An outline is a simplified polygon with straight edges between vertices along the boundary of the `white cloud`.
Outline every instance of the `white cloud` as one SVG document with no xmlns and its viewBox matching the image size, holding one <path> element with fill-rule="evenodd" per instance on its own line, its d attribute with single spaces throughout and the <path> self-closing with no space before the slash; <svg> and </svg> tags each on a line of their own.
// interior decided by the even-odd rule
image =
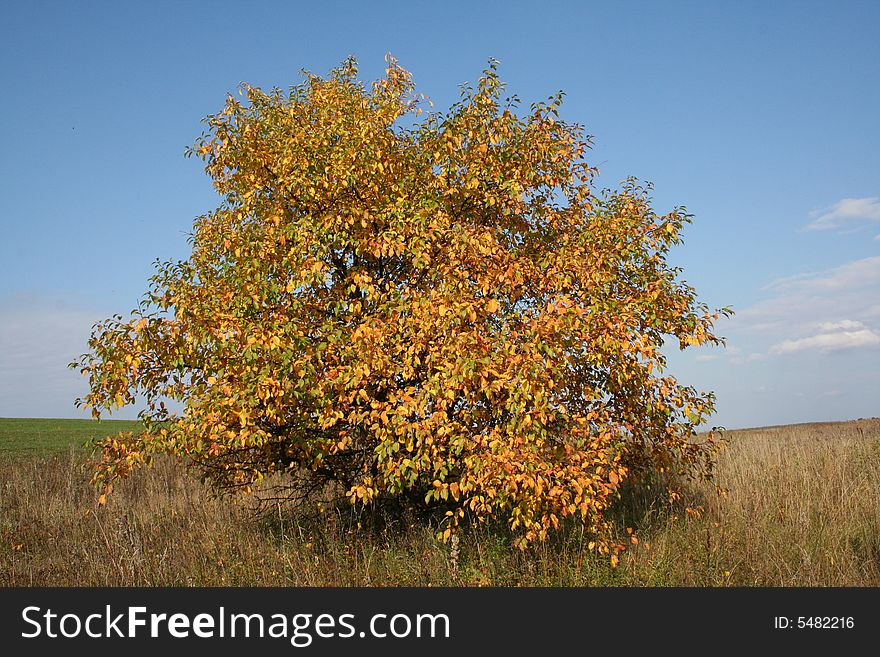
<svg viewBox="0 0 880 657">
<path fill-rule="evenodd" d="M 825 354 L 880 347 L 880 265 L 880 257 L 875 256 L 853 261 L 825 270 L 799 274 L 778 279 L 763 288 L 767 296 L 762 300 L 738 312 L 727 325 L 725 332 L 730 340 L 752 351 L 752 355 L 729 359 L 731 364 L 740 365 L 765 358 L 794 353 L 814 353 Z"/>
<path fill-rule="evenodd" d="M 867 328 L 862 322 L 845 319 L 837 322 L 823 322 L 819 323 L 818 328 L 820 332 L 825 333 L 837 331 L 857 330 Z"/>
<path fill-rule="evenodd" d="M 871 222 L 880 222 L 880 197 L 867 197 L 865 198 L 846 198 L 825 209 L 814 211 L 809 214 L 814 220 L 807 226 L 807 230 L 823 230 L 848 228 L 853 226 L 858 227 Z"/>
<path fill-rule="evenodd" d="M 735 365 L 739 365 L 744 364 L 761 361 L 766 359 L 768 357 L 766 355 L 758 352 L 754 352 L 746 356 L 737 356 L 730 359 L 730 362 Z"/>
<path fill-rule="evenodd" d="M 716 354 L 702 354 L 695 357 L 696 362 L 709 362 L 714 361 L 720 358 L 720 356 Z"/>
<path fill-rule="evenodd" d="M 720 359 L 710 362 L 682 361 L 678 363 L 696 387 L 716 392 L 718 412 L 712 422 L 729 428 L 809 421 L 841 420 L 875 415 L 880 394 L 880 256 L 840 263 L 839 266 L 780 278 L 764 288 L 762 298 L 751 306 L 734 308 L 736 315 L 718 320 L 717 331 L 727 338 L 727 347 Z M 753 392 L 762 385 L 767 389 L 762 392 Z"/>
<path fill-rule="evenodd" d="M 760 288 L 763 291 L 769 291 L 781 288 L 785 288 L 796 284 L 803 281 L 808 280 L 814 276 L 814 274 L 805 273 L 801 273 L 785 277 L 775 279 Z"/>
<path fill-rule="evenodd" d="M 733 319 L 727 321 L 727 326 L 737 332 L 746 332 L 752 335 L 764 335 L 777 342 L 785 338 L 800 337 L 823 330 L 819 324 L 840 321 L 839 317 L 876 326 L 880 311 L 880 257 L 876 256 L 853 261 L 827 270 L 777 279 L 763 288 L 768 297 L 744 309 L 738 309 Z"/>
<path fill-rule="evenodd" d="M 841 289 L 853 287 L 861 287 L 880 282 L 880 256 L 874 256 L 850 262 L 835 268 L 812 274 L 800 274 L 778 279 L 763 287 L 767 291 L 774 290 L 806 293 Z"/>
<path fill-rule="evenodd" d="M 874 347 L 880 346 L 880 334 L 868 328 L 863 328 L 858 330 L 833 330 L 802 338 L 785 340 L 771 347 L 771 353 L 778 355 L 808 350 L 815 350 L 823 352 L 857 348 Z"/>
</svg>

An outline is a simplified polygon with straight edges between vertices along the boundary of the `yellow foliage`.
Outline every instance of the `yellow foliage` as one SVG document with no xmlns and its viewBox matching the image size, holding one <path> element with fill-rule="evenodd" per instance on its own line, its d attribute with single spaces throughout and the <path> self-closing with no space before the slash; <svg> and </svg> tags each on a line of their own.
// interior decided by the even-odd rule
<svg viewBox="0 0 880 657">
<path fill-rule="evenodd" d="M 141 306 L 144 317 L 128 322 L 117 316 L 96 327 L 87 352 L 75 365 L 89 376 L 90 393 L 81 401 L 97 413 L 145 399 L 144 432 L 107 441 L 95 481 L 108 485 L 160 451 L 186 457 L 221 489 L 249 491 L 266 473 L 288 471 L 306 487 L 320 479 L 346 483 L 352 504 L 369 504 L 407 492 L 450 514 L 441 535 L 448 539 L 465 515 L 506 518 L 524 545 L 544 538 L 570 516 L 586 524 L 602 554 L 612 554 L 605 515 L 624 481 L 656 467 L 698 473 L 710 470 L 712 444 L 694 445 L 694 427 L 712 411 L 712 398 L 661 374 L 665 364 L 659 350 L 664 336 L 675 336 L 683 346 L 721 342 L 711 331 L 713 316 L 664 259 L 687 216 L 678 211 L 659 218 L 650 207 L 647 189 L 630 180 L 619 192 L 592 193 L 595 170 L 583 159 L 590 142 L 578 126 L 557 119 L 559 97 L 524 112 L 503 94 L 494 64 L 447 114 L 427 113 L 408 72 L 390 57 L 385 77 L 370 87 L 357 82 L 355 62 L 348 60 L 326 77 L 312 75 L 288 91 L 243 86 L 241 98 L 230 97 L 190 153 L 201 159 L 222 200 L 216 209 L 194 220 L 192 253 L 185 261 L 160 264 Z M 173 414 L 163 403 L 170 397 L 184 410 Z"/>
</svg>

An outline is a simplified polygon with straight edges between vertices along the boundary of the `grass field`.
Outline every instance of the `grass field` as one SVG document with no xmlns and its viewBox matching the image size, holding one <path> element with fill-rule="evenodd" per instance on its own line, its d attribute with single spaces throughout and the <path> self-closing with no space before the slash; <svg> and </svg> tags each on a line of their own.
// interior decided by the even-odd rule
<svg viewBox="0 0 880 657">
<path fill-rule="evenodd" d="M 624 540 L 628 525 L 639 539 L 624 554 L 617 569 L 588 549 L 589 538 L 573 525 L 546 543 L 522 552 L 514 548 L 504 527 L 483 526 L 466 529 L 457 548 L 436 542 L 432 529 L 414 520 L 385 521 L 342 509 L 315 519 L 281 507 L 270 516 L 255 516 L 246 504 L 215 498 L 178 464 L 167 459 L 121 483 L 105 507 L 97 507 L 95 491 L 89 487 L 89 452 L 74 448 L 96 432 L 94 424 L 52 420 L 0 420 L 0 585 L 230 585 L 293 586 L 350 585 L 653 586 L 880 586 L 880 418 L 841 423 L 797 425 L 731 432 L 718 464 L 718 482 L 727 492 L 720 496 L 713 485 L 691 486 L 680 506 L 672 507 L 643 490 L 624 497 L 615 513 Z M 107 422 L 100 431 L 131 428 Z M 687 513 L 685 506 L 703 509 Z"/>
<path fill-rule="evenodd" d="M 20 419 L 0 418 L 0 457 L 25 453 L 48 453 L 81 448 L 93 439 L 123 431 L 136 429 L 139 425 L 138 421 L 115 420 L 104 420 L 100 422 L 74 419 Z"/>
</svg>

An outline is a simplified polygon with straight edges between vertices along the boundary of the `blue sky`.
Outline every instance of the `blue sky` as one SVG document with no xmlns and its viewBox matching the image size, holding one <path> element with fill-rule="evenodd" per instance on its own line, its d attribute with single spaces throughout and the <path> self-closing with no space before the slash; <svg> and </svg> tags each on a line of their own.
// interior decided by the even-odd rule
<svg viewBox="0 0 880 657">
<path fill-rule="evenodd" d="M 419 90 L 444 109 L 457 97 L 459 84 L 476 79 L 490 56 L 498 59 L 509 90 L 528 102 L 565 90 L 564 118 L 583 124 L 596 141 L 590 160 L 601 169 L 600 185 L 612 187 L 629 174 L 653 183 L 658 211 L 682 204 L 696 217 L 672 258 L 708 305 L 732 305 L 737 315 L 719 326 L 729 348 L 669 353 L 671 369 L 681 380 L 718 394 L 716 424 L 733 427 L 880 416 L 880 38 L 880 2 L 774 2 L 554 3 L 546 8 L 532 2 L 113 3 L 3 2 L 0 6 L 0 67 L 4 98 L 0 110 L 0 218 L 0 417 L 79 417 L 72 400 L 86 390 L 84 381 L 64 365 L 84 350 L 92 322 L 135 307 L 156 260 L 187 257 L 186 235 L 193 219 L 217 203 L 198 161 L 184 159 L 183 150 L 202 132 L 202 117 L 217 110 L 242 80 L 264 87 L 297 83 L 303 68 L 322 74 L 351 53 L 358 58 L 365 81 L 379 76 L 390 51 L 413 73 Z"/>
</svg>

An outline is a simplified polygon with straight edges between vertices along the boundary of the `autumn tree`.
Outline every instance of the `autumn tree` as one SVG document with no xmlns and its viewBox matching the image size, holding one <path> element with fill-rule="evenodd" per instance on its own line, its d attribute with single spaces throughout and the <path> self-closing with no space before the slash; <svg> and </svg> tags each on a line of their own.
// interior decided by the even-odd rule
<svg viewBox="0 0 880 657">
<path fill-rule="evenodd" d="M 584 160 L 591 141 L 580 126 L 559 119 L 561 94 L 523 109 L 517 97 L 506 97 L 494 62 L 445 114 L 433 111 L 415 91 L 411 76 L 390 56 L 385 77 L 368 86 L 358 81 L 355 61 L 348 60 L 325 77 L 309 74 L 289 91 L 242 86 L 240 98 L 230 96 L 189 152 L 202 159 L 221 199 L 218 208 L 194 221 L 189 259 L 159 264 L 148 291 L 131 317 L 117 316 L 94 326 L 88 352 L 73 364 L 89 377 L 90 391 L 81 401 L 95 416 L 143 400 L 143 432 L 106 438 L 96 480 L 105 487 L 160 452 L 183 457 L 222 490 L 249 490 L 269 474 L 286 472 L 293 492 L 332 482 L 356 505 L 403 497 L 446 513 L 445 535 L 464 518 L 505 518 L 523 543 L 543 538 L 566 517 L 578 517 L 607 551 L 607 512 L 624 482 L 657 470 L 702 477 L 711 471 L 713 440 L 695 440 L 695 429 L 712 411 L 713 396 L 683 385 L 667 373 L 660 347 L 671 338 L 682 347 L 719 342 L 712 325 L 725 310 L 709 311 L 666 259 L 689 217 L 682 208 L 658 217 L 645 188 L 631 181 L 617 191 L 594 191 L 595 170 Z"/>
</svg>

